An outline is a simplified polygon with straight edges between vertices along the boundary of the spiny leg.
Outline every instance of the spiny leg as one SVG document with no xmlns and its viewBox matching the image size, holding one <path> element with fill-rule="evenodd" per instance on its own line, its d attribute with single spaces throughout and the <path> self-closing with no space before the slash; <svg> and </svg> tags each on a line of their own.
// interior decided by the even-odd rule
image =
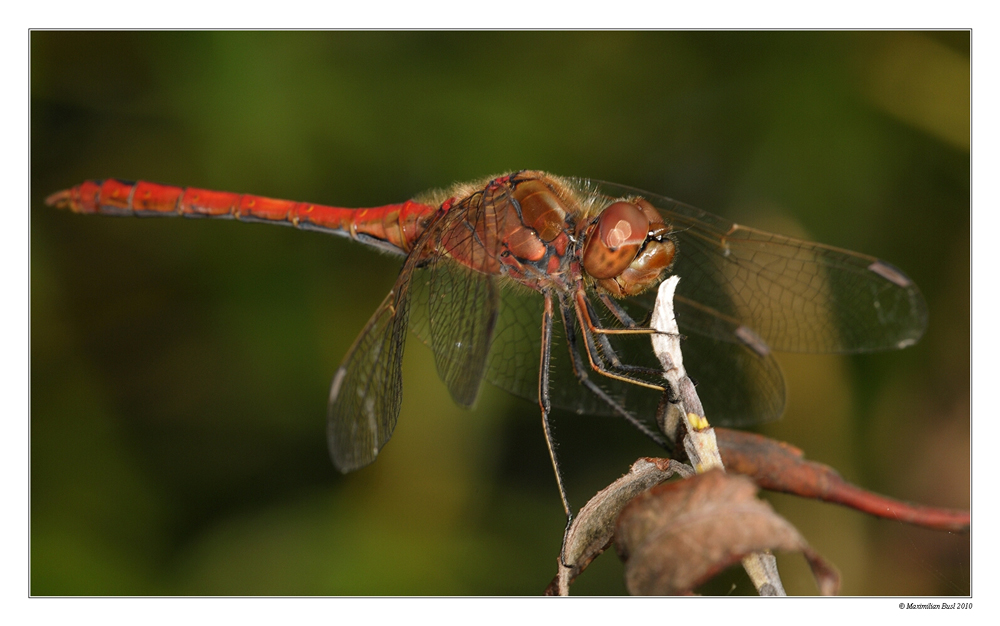
<svg viewBox="0 0 1000 626">
<path fill-rule="evenodd" d="M 599 317 L 584 294 L 584 296 L 576 301 L 587 306 L 584 323 L 600 345 L 601 350 L 594 353 L 596 360 L 600 362 L 600 366 L 594 369 L 601 371 L 614 371 L 637 375 L 651 376 L 657 379 L 662 377 L 662 369 L 627 364 L 623 363 L 619 358 L 609 339 L 607 330 L 599 326 Z M 624 324 L 632 330 L 646 334 L 656 333 L 655 329 L 638 328 L 625 311 L 615 304 L 615 308 L 611 308 L 611 312 Z M 604 359 L 609 360 L 610 366 L 604 364 Z M 602 295 L 602 300 L 606 296 Z"/>
<path fill-rule="evenodd" d="M 573 306 L 571 302 L 560 300 L 560 307 L 567 343 L 569 349 L 573 371 L 578 381 L 649 438 L 662 447 L 669 449 L 669 443 L 661 436 L 652 430 L 613 399 L 599 386 L 588 377 L 585 365 L 576 345 L 576 327 L 573 314 L 569 311 Z M 588 334 L 584 328 L 584 340 L 588 345 L 588 352 L 592 347 L 593 335 Z"/>
<path fill-rule="evenodd" d="M 609 294 L 602 292 L 599 297 L 609 311 L 627 328 L 635 328 L 641 325 L 634 321 L 624 308 L 619 305 Z"/>
<path fill-rule="evenodd" d="M 607 293 L 601 292 L 599 297 L 608 309 L 625 328 L 606 328 L 588 319 L 591 332 L 601 335 L 652 335 L 661 333 L 655 329 L 636 323 L 626 311 Z M 598 318 L 581 288 L 577 294 L 577 301 L 586 301 L 589 314 L 594 320 Z"/>
<path fill-rule="evenodd" d="M 591 318 L 587 300 L 581 284 L 571 297 L 572 301 L 568 303 L 561 302 L 562 307 L 572 306 L 575 311 L 577 320 L 584 336 L 588 359 L 593 370 L 605 376 L 658 391 L 664 391 L 665 386 L 658 382 L 649 382 L 636 374 L 641 374 L 659 379 L 661 372 L 650 368 L 641 368 L 637 371 L 625 367 L 615 368 L 613 364 L 610 368 L 604 363 L 604 359 L 597 347 L 597 338 L 602 335 L 595 335 L 596 326 Z M 607 347 L 613 357 L 613 362 L 622 364 L 608 342 Z"/>
<path fill-rule="evenodd" d="M 541 409 L 543 427 L 550 456 L 553 466 L 559 491 L 567 518 L 567 529 L 572 520 L 572 512 L 557 459 L 549 418 L 551 410 L 551 404 L 549 394 L 549 372 L 551 353 L 553 314 L 551 294 L 547 291 L 544 295 L 544 308 L 542 324 L 542 337 L 539 378 L 539 404 Z"/>
</svg>

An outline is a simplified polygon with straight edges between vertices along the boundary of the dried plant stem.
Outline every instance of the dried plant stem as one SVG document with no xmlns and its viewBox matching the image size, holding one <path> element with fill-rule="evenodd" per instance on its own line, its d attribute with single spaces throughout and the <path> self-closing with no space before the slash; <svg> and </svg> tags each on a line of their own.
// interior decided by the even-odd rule
<svg viewBox="0 0 1000 626">
<path fill-rule="evenodd" d="M 666 379 L 674 392 L 676 402 L 665 403 L 658 419 L 662 431 L 675 442 L 680 438 L 690 463 L 697 473 L 702 473 L 717 468 L 725 471 L 714 431 L 710 426 L 694 385 L 684 370 L 679 337 L 679 331 L 673 311 L 673 295 L 680 278 L 673 276 L 661 283 L 650 326 L 660 332 L 652 336 L 653 347 L 663 367 Z M 786 595 L 777 569 L 775 557 L 769 552 L 752 553 L 742 559 L 743 566 L 760 595 L 781 596 Z"/>
</svg>

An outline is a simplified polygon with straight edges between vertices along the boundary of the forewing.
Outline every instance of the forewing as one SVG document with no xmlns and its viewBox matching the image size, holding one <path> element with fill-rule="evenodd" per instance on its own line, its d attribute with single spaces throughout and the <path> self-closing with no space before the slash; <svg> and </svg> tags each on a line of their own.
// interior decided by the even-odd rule
<svg viewBox="0 0 1000 626">
<path fill-rule="evenodd" d="M 358 337 L 335 374 L 331 387 L 328 411 L 327 433 L 330 452 L 335 466 L 344 473 L 358 469 L 372 463 L 392 434 L 399 415 L 402 388 L 401 369 L 408 315 L 408 301 L 405 284 L 398 283 L 395 289 L 387 296 Z"/>
<path fill-rule="evenodd" d="M 647 192 L 609 184 L 578 181 L 582 186 L 613 198 L 642 196 L 654 204 L 674 231 L 678 250 L 672 273 L 679 276 L 677 317 L 682 331 L 702 334 L 725 341 L 740 342 L 731 330 L 746 326 L 772 349 L 783 351 L 820 352 L 864 352 L 905 347 L 921 338 L 927 323 L 927 306 L 917 286 L 901 271 L 875 257 L 740 226 L 699 209 Z M 655 293 L 637 298 L 650 310 Z"/>
</svg>

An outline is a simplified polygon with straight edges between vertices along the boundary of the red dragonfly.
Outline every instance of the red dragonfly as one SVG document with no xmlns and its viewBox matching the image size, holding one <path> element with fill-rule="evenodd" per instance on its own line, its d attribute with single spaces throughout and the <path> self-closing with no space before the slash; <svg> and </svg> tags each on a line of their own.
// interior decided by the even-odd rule
<svg viewBox="0 0 1000 626">
<path fill-rule="evenodd" d="M 741 425 L 779 417 L 784 405 L 784 382 L 770 350 L 813 352 L 860 352 L 907 347 L 922 337 L 927 321 L 926 303 L 915 284 L 898 269 L 873 257 L 745 227 L 664 197 L 631 188 L 533 171 L 521 171 L 429 193 L 404 203 L 364 209 L 347 209 L 240 194 L 117 180 L 90 181 L 50 196 L 46 203 L 77 212 L 113 215 L 212 217 L 284 224 L 343 236 L 406 257 L 396 283 L 353 344 L 333 378 L 328 408 L 328 443 L 335 466 L 344 473 L 371 464 L 393 433 L 401 403 L 401 366 L 407 326 L 432 348 L 439 373 L 457 403 L 472 406 L 483 378 L 515 394 L 538 401 L 564 507 L 570 512 L 550 435 L 549 414 L 553 405 L 584 413 L 622 415 L 659 444 L 666 444 L 651 420 L 665 389 L 648 341 L 636 341 L 652 332 L 642 325 L 653 305 L 656 285 L 671 272 L 682 277 L 674 300 L 678 322 L 685 335 L 685 368 L 699 382 L 707 416 L 716 424 Z"/>
</svg>

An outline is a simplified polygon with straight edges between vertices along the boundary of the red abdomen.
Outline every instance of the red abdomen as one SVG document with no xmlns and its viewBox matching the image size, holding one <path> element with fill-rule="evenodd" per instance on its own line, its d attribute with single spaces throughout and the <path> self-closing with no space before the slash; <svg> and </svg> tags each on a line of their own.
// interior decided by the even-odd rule
<svg viewBox="0 0 1000 626">
<path fill-rule="evenodd" d="M 314 230 L 342 235 L 394 252 L 407 254 L 438 208 L 412 201 L 372 208 L 352 209 L 268 198 L 260 196 L 163 185 L 144 181 L 131 182 L 114 179 L 87 181 L 70 189 L 54 193 L 45 200 L 47 204 L 79 213 L 114 215 L 210 217 L 284 224 L 307 230 Z"/>
</svg>

